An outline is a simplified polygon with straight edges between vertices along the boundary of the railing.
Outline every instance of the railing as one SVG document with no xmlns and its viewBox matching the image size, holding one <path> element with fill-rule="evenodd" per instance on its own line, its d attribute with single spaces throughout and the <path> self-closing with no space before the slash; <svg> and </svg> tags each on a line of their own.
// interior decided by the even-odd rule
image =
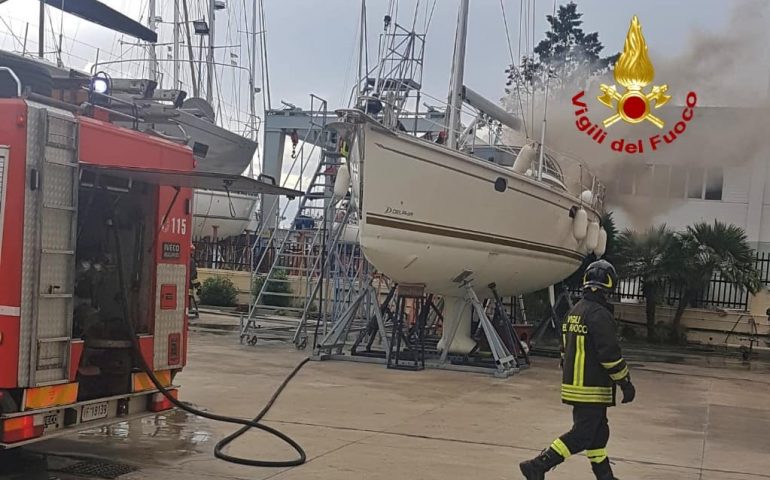
<svg viewBox="0 0 770 480">
<path fill-rule="evenodd" d="M 748 309 L 750 295 L 748 291 L 723 278 L 715 272 L 708 285 L 695 298 L 689 306 L 696 308 L 716 308 L 740 310 Z M 614 294 L 616 301 L 631 303 L 643 302 L 645 298 L 643 291 L 643 282 L 640 277 L 621 279 Z M 682 286 L 674 282 L 665 281 L 659 292 L 661 305 L 676 306 L 683 295 Z M 763 284 L 770 285 L 770 253 L 760 252 L 755 255 L 755 266 L 759 274 L 760 280 Z M 576 287 L 571 290 L 572 294 L 578 296 L 582 294 L 581 287 Z"/>
<path fill-rule="evenodd" d="M 196 239 L 192 241 L 195 248 L 194 257 L 197 267 L 202 268 L 242 271 L 250 271 L 252 267 L 252 252 L 250 240 L 247 235 L 241 235 L 223 240 L 213 241 L 208 238 Z"/>
</svg>

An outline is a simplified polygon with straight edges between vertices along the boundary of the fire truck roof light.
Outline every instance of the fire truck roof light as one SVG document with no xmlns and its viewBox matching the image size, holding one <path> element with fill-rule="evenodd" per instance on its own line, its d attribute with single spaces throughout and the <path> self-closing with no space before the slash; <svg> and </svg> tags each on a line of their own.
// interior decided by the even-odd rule
<svg viewBox="0 0 770 480">
<path fill-rule="evenodd" d="M 3 420 L 0 424 L 0 440 L 4 443 L 14 443 L 35 438 L 42 436 L 44 429 L 43 415 L 26 415 L 28 416 L 17 417 Z"/>
</svg>

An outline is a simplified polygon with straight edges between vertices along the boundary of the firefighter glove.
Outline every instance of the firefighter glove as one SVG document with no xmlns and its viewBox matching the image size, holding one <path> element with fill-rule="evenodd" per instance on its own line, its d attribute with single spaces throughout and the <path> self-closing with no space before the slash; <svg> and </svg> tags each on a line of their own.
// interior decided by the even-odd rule
<svg viewBox="0 0 770 480">
<path fill-rule="evenodd" d="M 636 394 L 636 390 L 634 386 L 631 382 L 629 376 L 625 380 L 619 383 L 621 389 L 623 394 L 623 398 L 622 403 L 625 404 L 633 402 L 635 398 Z"/>
</svg>

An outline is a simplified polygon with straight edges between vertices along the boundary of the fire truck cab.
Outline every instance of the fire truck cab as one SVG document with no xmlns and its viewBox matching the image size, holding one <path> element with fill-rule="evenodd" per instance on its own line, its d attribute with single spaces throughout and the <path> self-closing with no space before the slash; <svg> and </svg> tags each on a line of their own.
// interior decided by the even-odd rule
<svg viewBox="0 0 770 480">
<path fill-rule="evenodd" d="M 75 104 L 23 90 L 19 82 L 19 94 L 0 99 L 0 448 L 10 448 L 78 429 L 90 428 L 172 408 L 138 365 L 135 345 L 157 378 L 176 395 L 175 377 L 186 365 L 188 324 L 187 314 L 191 236 L 192 188 L 229 189 L 247 193 L 287 194 L 285 190 L 257 180 L 198 170 L 195 149 L 140 128 L 140 122 L 127 122 L 125 116 L 95 104 Z"/>
</svg>

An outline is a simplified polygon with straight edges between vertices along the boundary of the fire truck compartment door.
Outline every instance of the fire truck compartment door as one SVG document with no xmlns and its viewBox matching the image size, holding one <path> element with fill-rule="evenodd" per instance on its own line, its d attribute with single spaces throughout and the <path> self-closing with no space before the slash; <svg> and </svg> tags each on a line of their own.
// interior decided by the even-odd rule
<svg viewBox="0 0 770 480">
<path fill-rule="evenodd" d="M 140 169 L 110 166 L 104 166 L 81 163 L 81 167 L 94 173 L 159 185 L 219 191 L 227 191 L 231 193 L 240 193 L 250 195 L 262 194 L 283 195 L 292 198 L 303 195 L 303 192 L 278 186 L 270 182 L 254 179 L 239 175 L 220 174 L 208 172 L 195 172 L 166 170 Z"/>
</svg>

